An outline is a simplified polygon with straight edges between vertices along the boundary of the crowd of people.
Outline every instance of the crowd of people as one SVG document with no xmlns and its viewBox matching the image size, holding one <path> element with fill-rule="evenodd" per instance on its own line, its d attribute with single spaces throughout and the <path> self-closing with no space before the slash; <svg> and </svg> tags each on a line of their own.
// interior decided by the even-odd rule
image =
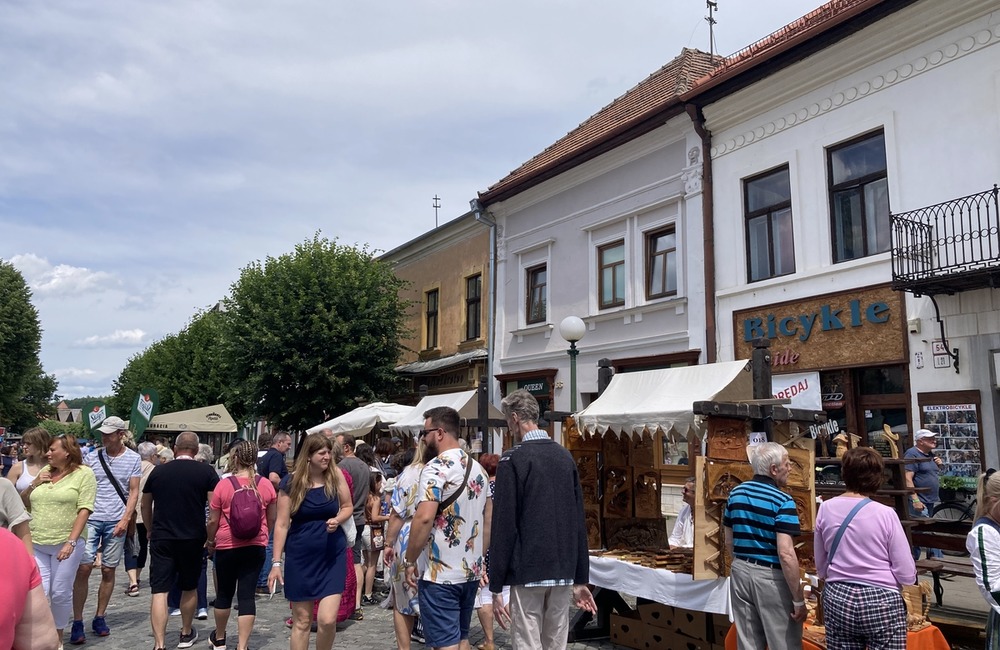
<svg viewBox="0 0 1000 650">
<path fill-rule="evenodd" d="M 99 428 L 101 444 L 86 452 L 72 436 L 52 437 L 41 427 L 23 433 L 23 457 L 12 463 L 0 488 L 0 550 L 10 568 L 0 594 L 0 648 L 62 649 L 66 626 L 69 644 L 85 644 L 87 635 L 109 636 L 117 622 L 106 618 L 119 564 L 125 563 L 128 598 L 140 595 L 143 570 L 149 562 L 150 619 L 155 650 L 165 649 L 170 615 L 181 619 L 177 648 L 192 648 L 201 636 L 194 621 L 215 614 L 207 641 L 214 650 L 229 648 L 232 628 L 236 650 L 252 648 L 257 595 L 281 593 L 289 603 L 290 650 L 307 650 L 314 634 L 317 650 L 333 648 L 338 621 L 364 619 L 363 606 L 391 608 L 398 649 L 409 650 L 413 638 L 437 649 L 467 649 L 472 613 L 477 610 L 485 638 L 478 650 L 495 650 L 494 623 L 508 631 L 514 649 L 566 647 L 570 605 L 595 614 L 597 608 L 589 587 L 589 559 L 582 490 L 573 456 L 538 427 L 538 402 L 525 390 L 505 396 L 501 406 L 516 445 L 502 455 L 471 455 L 461 438 L 459 413 L 445 406 L 424 412 L 424 427 L 412 447 L 386 437 L 373 448 L 349 435 L 325 431 L 304 437 L 291 471 L 286 463 L 291 437 L 283 431 L 254 442 L 238 438 L 229 445 L 220 468 L 213 465 L 213 451 L 192 432 L 181 432 L 171 444 L 135 443 L 121 418 L 108 417 Z M 884 461 L 876 450 L 859 446 L 842 456 L 843 494 L 822 503 L 816 518 L 814 549 L 823 602 L 828 648 L 906 648 L 906 611 L 899 588 L 915 582 L 918 549 L 911 549 L 896 511 L 871 499 L 883 482 Z M 754 477 L 731 490 L 722 519 L 726 550 L 731 557 L 730 594 L 739 648 L 801 648 L 806 607 L 794 542 L 801 532 L 796 505 L 786 491 L 791 462 L 783 445 L 767 442 L 747 448 Z M 1000 477 L 991 470 L 980 477 L 977 516 L 967 543 L 977 583 L 989 606 L 987 649 L 1000 650 Z M 684 482 L 684 505 L 669 541 L 672 546 L 692 545 L 695 476 Z M 918 473 L 934 469 L 933 432 L 916 434 L 911 484 L 927 483 Z M 97 596 L 89 626 L 85 615 L 94 569 L 100 567 Z M 376 575 L 381 568 L 386 591 L 377 590 Z M 214 586 L 214 601 L 206 601 L 209 576 Z"/>
</svg>

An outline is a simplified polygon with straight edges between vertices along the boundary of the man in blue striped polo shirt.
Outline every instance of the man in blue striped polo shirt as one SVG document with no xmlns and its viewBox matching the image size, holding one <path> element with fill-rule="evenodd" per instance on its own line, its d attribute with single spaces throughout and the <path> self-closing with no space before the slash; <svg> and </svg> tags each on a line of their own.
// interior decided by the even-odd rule
<svg viewBox="0 0 1000 650">
<path fill-rule="evenodd" d="M 723 516 L 726 548 L 733 559 L 730 578 L 730 596 L 737 630 L 739 650 L 761 650 L 765 647 L 800 650 L 802 646 L 802 626 L 806 613 L 798 565 L 792 538 L 801 534 L 794 500 L 779 489 L 787 484 L 790 468 L 787 450 L 778 443 L 768 442 L 748 448 L 748 456 L 755 475 L 752 479 L 737 486 L 730 494 Z"/>
</svg>

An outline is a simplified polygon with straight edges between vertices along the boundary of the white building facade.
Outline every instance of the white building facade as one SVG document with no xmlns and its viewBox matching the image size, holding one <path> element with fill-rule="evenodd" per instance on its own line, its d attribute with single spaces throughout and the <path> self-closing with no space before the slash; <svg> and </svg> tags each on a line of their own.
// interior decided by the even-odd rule
<svg viewBox="0 0 1000 650">
<path fill-rule="evenodd" d="M 925 0 L 917 2 L 840 3 L 882 12 L 879 18 L 844 37 L 832 38 L 822 48 L 701 106 L 711 134 L 716 260 L 715 264 L 718 360 L 749 358 L 750 338 L 770 337 L 776 374 L 794 373 L 819 384 L 823 407 L 834 422 L 819 434 L 846 431 L 876 440 L 886 428 L 900 435 L 900 447 L 910 446 L 914 429 L 927 426 L 939 432 L 939 450 L 953 475 L 968 476 L 998 463 L 996 427 L 1000 417 L 995 351 L 1000 350 L 1000 292 L 992 288 L 1000 262 L 995 184 L 1000 182 L 1000 17 L 996 1 L 977 0 L 946 4 Z M 939 209 L 912 214 L 921 238 L 917 242 L 901 213 L 946 203 Z M 943 334 L 930 295 L 934 295 L 944 330 Z M 954 261 L 968 252 L 977 260 Z M 976 200 L 954 201 L 978 193 Z"/>
</svg>

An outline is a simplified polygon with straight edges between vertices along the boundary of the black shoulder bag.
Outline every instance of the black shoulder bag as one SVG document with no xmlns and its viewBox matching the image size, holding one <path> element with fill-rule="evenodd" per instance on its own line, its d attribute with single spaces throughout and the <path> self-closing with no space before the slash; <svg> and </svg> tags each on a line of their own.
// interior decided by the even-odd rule
<svg viewBox="0 0 1000 650">
<path fill-rule="evenodd" d="M 104 470 L 112 485 L 124 504 L 127 506 L 127 497 L 122 487 L 117 479 L 112 473 L 103 453 L 103 448 L 97 451 L 100 462 Z M 127 534 L 131 537 L 134 535 L 135 531 L 137 511 L 133 511 L 128 524 Z"/>
</svg>

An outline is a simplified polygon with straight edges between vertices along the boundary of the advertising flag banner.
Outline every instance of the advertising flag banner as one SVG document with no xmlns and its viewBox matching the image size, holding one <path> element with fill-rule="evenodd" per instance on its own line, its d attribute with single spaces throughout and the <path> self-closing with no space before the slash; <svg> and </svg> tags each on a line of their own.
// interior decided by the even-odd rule
<svg viewBox="0 0 1000 650">
<path fill-rule="evenodd" d="M 108 417 L 105 403 L 100 401 L 93 401 L 86 403 L 84 411 L 86 414 L 86 419 L 85 423 L 87 438 L 95 438 L 94 432 L 102 423 Z"/>
<path fill-rule="evenodd" d="M 132 432 L 134 439 L 138 440 L 143 434 L 153 416 L 156 412 L 158 407 L 158 392 L 154 389 L 143 389 L 138 394 L 131 411 L 129 427 Z"/>
</svg>

